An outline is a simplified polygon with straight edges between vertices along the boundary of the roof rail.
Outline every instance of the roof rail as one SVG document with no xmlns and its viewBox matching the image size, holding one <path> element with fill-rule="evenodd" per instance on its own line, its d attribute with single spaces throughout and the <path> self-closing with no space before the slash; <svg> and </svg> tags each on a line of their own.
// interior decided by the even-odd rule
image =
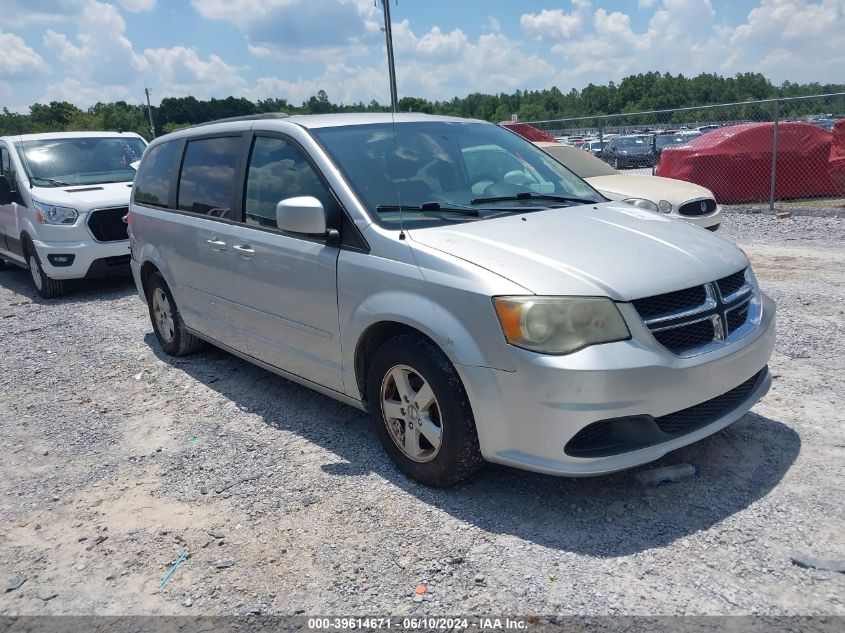
<svg viewBox="0 0 845 633">
<path fill-rule="evenodd" d="M 189 126 L 191 129 L 204 126 L 221 123 L 273 119 L 280 119 L 287 118 L 291 115 L 283 112 L 272 112 L 270 113 L 265 113 L 233 117 L 225 118 Z"/>
</svg>

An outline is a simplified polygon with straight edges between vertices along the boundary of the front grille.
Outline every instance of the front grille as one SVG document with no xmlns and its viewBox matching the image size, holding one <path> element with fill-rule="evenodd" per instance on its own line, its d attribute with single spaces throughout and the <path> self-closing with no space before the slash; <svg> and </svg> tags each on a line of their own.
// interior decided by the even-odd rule
<svg viewBox="0 0 845 633">
<path fill-rule="evenodd" d="M 669 441 L 693 432 L 714 422 L 733 411 L 745 403 L 768 369 L 764 368 L 745 382 L 723 394 L 699 404 L 657 418 L 647 415 L 640 415 L 597 421 L 583 428 L 568 441 L 563 450 L 567 455 L 588 458 L 605 457 L 624 453 Z"/>
<path fill-rule="evenodd" d="M 739 307 L 727 313 L 727 319 L 728 333 L 731 334 L 747 322 L 750 302 L 746 302 Z"/>
<path fill-rule="evenodd" d="M 655 422 L 661 430 L 668 435 L 677 436 L 689 433 L 715 421 L 744 402 L 756 385 L 761 375 L 763 370 L 735 388 L 721 395 L 702 403 L 671 414 L 655 418 Z"/>
<path fill-rule="evenodd" d="M 716 282 L 723 298 L 733 294 L 742 288 L 746 284 L 745 277 L 745 270 L 742 270 L 721 279 Z"/>
<path fill-rule="evenodd" d="M 708 318 L 685 326 L 652 332 L 655 339 L 670 351 L 679 355 L 711 343 L 715 337 L 715 331 L 713 321 Z"/>
<path fill-rule="evenodd" d="M 632 302 L 642 318 L 647 319 L 661 316 L 667 314 L 693 309 L 703 304 L 707 298 L 704 286 L 698 286 L 673 292 L 636 300 Z"/>
<path fill-rule="evenodd" d="M 686 203 L 680 206 L 678 210 L 680 215 L 689 216 L 699 216 L 708 215 L 716 211 L 717 205 L 716 201 L 713 199 L 707 199 L 705 200 L 699 200 Z"/>
<path fill-rule="evenodd" d="M 657 342 L 673 353 L 680 356 L 690 355 L 707 346 L 730 342 L 730 336 L 748 322 L 750 313 L 749 309 L 754 295 L 752 287 L 746 280 L 746 271 L 742 270 L 710 283 L 664 294 L 633 300 L 632 304 Z"/>
<path fill-rule="evenodd" d="M 123 219 L 128 214 L 128 207 L 116 207 L 118 208 L 99 209 L 92 211 L 89 215 L 87 222 L 89 228 L 95 239 L 102 242 L 128 240 L 127 226 Z"/>
</svg>

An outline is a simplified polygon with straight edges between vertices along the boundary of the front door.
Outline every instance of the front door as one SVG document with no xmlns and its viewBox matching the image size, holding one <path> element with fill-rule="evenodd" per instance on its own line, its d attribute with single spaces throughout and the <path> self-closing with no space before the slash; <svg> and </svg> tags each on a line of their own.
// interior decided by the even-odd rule
<svg viewBox="0 0 845 633">
<path fill-rule="evenodd" d="M 233 280 L 232 300 L 238 304 L 241 313 L 238 326 L 249 339 L 249 354 L 257 359 L 324 386 L 342 392 L 341 352 L 337 300 L 337 279 L 336 272 L 339 249 L 326 244 L 322 236 L 316 238 L 284 233 L 276 227 L 276 207 L 279 200 L 300 196 L 313 196 L 321 201 L 333 224 L 339 216 L 339 207 L 333 195 L 298 145 L 286 137 L 256 135 L 253 141 L 247 166 L 242 224 L 232 230 Z"/>
<path fill-rule="evenodd" d="M 17 191 L 16 176 L 9 147 L 0 143 L 0 188 L 2 195 L 0 195 L 0 249 L 20 256 L 21 252 L 17 224 L 17 204 L 20 199 L 20 195 Z"/>
</svg>

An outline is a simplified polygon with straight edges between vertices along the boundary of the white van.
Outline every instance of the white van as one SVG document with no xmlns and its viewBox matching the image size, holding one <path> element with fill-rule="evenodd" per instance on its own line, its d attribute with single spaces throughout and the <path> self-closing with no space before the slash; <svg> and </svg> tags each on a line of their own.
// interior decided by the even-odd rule
<svg viewBox="0 0 845 633">
<path fill-rule="evenodd" d="M 107 132 L 72 132 L 36 134 L 0 137 L 0 267 L 9 262 L 29 269 L 35 286 L 42 297 L 50 298 L 63 294 L 65 280 L 100 277 L 128 273 L 130 253 L 125 219 L 135 170 L 131 165 L 140 160 L 147 145 L 142 137 L 133 133 Z"/>
</svg>

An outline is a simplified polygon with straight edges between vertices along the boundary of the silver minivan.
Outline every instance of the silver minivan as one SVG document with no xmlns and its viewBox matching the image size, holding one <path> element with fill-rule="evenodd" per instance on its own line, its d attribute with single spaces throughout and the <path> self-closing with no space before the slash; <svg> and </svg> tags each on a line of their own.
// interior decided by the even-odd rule
<svg viewBox="0 0 845 633">
<path fill-rule="evenodd" d="M 487 461 L 558 475 L 599 475 L 644 463 L 714 433 L 742 416 L 767 392 L 772 381 L 767 366 L 775 341 L 775 305 L 759 288 L 746 256 L 737 246 L 701 228 L 622 203 L 611 203 L 545 152 L 512 132 L 485 122 L 413 114 L 348 114 L 301 116 L 269 115 L 197 126 L 156 139 L 145 153 L 133 186 L 129 217 L 132 270 L 160 346 L 171 355 L 188 354 L 208 342 L 265 368 L 370 413 L 380 441 L 400 470 L 422 483 L 441 487 L 465 477 Z"/>
</svg>

